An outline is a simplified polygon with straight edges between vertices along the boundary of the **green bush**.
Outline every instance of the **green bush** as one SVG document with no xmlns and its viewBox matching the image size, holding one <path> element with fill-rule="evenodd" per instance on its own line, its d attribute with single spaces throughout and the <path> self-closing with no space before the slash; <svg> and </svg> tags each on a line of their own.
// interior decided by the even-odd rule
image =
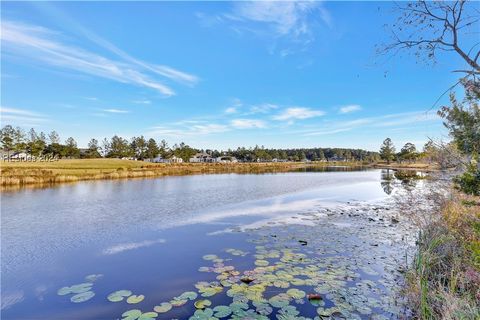
<svg viewBox="0 0 480 320">
<path fill-rule="evenodd" d="M 454 181 L 458 189 L 467 194 L 479 196 L 480 194 L 480 171 L 474 165 L 470 165 L 466 172 L 459 176 L 455 177 Z"/>
</svg>

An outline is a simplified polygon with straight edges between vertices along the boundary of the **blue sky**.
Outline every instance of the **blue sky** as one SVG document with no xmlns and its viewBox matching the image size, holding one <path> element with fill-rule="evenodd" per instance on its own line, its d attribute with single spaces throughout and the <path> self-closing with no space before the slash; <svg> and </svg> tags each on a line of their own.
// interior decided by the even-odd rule
<svg viewBox="0 0 480 320">
<path fill-rule="evenodd" d="M 389 60 L 375 55 L 375 45 L 389 39 L 383 24 L 393 21 L 392 4 L 387 2 L 195 2 L 74 2 L 26 3 L 2 2 L 1 109 L 2 125 L 9 124 L 46 131 L 57 130 L 63 139 L 73 135 L 82 147 L 93 137 L 100 139 L 117 134 L 127 137 L 142 135 L 166 140 L 171 144 L 182 141 L 198 148 L 231 148 L 260 145 L 268 147 L 350 147 L 376 150 L 385 137 L 390 136 L 398 147 L 408 141 L 421 145 L 430 137 L 445 138 L 445 131 L 434 111 L 427 112 L 440 95 L 458 79 L 451 71 L 464 65 L 456 56 L 441 56 L 435 67 L 418 63 L 413 56 L 403 55 Z M 445 96 L 438 105 L 449 102 Z"/>
</svg>

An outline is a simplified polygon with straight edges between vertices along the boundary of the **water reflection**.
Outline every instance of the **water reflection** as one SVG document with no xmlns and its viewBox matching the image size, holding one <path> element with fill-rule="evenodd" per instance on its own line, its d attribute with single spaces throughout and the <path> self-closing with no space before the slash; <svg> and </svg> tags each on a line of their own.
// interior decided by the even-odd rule
<svg viewBox="0 0 480 320">
<path fill-rule="evenodd" d="M 418 181 L 426 178 L 427 176 L 426 172 L 421 172 L 413 170 L 381 169 L 381 181 L 380 183 L 383 190 L 386 194 L 390 195 L 393 193 L 394 189 L 399 187 L 408 189 L 412 189 L 417 187 Z"/>
<path fill-rule="evenodd" d="M 401 223 L 390 226 L 390 210 L 383 210 L 380 201 L 386 197 L 379 184 L 380 180 L 397 180 L 392 170 L 385 172 L 360 168 L 339 167 L 313 168 L 290 173 L 255 175 L 232 174 L 176 177 L 162 179 L 86 182 L 49 189 L 26 190 L 2 194 L 2 304 L 2 319 L 99 319 L 118 318 L 129 309 L 151 312 L 180 303 L 182 294 L 192 290 L 212 301 L 212 306 L 201 312 L 210 311 L 219 306 L 228 306 L 238 319 L 252 317 L 259 319 L 291 319 L 297 314 L 312 319 L 319 315 L 342 314 L 350 319 L 366 319 L 372 314 L 392 318 L 398 311 L 391 294 L 398 266 L 404 257 L 403 246 L 396 245 L 406 231 L 398 232 Z M 159 313 L 157 319 L 187 319 L 196 312 L 193 300 L 184 306 L 172 308 L 167 314 Z M 125 300 L 111 303 L 106 297 L 119 290 L 129 290 L 135 295 L 145 295 L 144 300 L 132 304 Z M 75 285 L 74 291 L 93 290 L 77 293 L 78 297 L 58 294 L 58 289 Z M 91 274 L 104 274 L 93 286 L 83 284 Z M 314 306 L 304 294 L 315 294 L 322 297 Z M 265 312 L 273 307 L 275 311 L 258 318 L 259 310 Z M 253 288 L 262 289 L 263 296 L 259 297 Z M 222 292 L 216 292 L 220 281 Z M 252 303 L 244 303 L 247 296 Z M 338 171 L 317 173 L 311 171 Z"/>
</svg>

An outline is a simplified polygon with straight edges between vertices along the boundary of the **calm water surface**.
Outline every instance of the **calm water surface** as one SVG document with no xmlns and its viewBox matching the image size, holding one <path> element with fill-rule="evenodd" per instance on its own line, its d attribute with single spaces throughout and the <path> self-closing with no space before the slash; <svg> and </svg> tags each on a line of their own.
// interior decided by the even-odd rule
<svg viewBox="0 0 480 320">
<path fill-rule="evenodd" d="M 217 318 L 254 319 L 300 319 L 324 316 L 370 319 L 373 314 L 378 319 L 397 317 L 399 311 L 383 298 L 393 284 L 395 257 L 401 256 L 401 248 L 390 243 L 395 236 L 384 239 L 378 227 L 372 227 L 357 213 L 375 210 L 388 199 L 381 170 L 345 171 L 338 168 L 333 172 L 299 172 L 253 175 L 224 174 L 175 177 L 156 179 L 85 182 L 42 189 L 2 193 L 1 201 L 1 222 L 2 319 L 121 319 L 124 312 L 134 309 L 125 319 L 189 319 L 196 310 L 194 302 L 206 298 L 212 304 L 198 310 L 194 319 L 209 319 L 214 311 Z M 111 302 L 106 297 L 118 290 L 128 290 L 133 295 L 143 295 L 144 299 L 136 304 L 134 299 Z M 58 292 L 59 288 L 86 283 L 74 292 Z M 173 298 L 178 296 L 178 305 L 169 309 Z M 77 304 L 71 301 L 76 294 L 80 294 Z M 317 294 L 309 300 L 304 294 Z"/>
</svg>

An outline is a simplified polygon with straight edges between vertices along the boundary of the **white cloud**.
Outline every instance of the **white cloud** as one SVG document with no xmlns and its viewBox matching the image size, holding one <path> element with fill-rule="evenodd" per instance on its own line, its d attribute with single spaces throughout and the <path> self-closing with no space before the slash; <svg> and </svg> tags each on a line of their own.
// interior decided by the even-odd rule
<svg viewBox="0 0 480 320">
<path fill-rule="evenodd" d="M 233 20 L 246 20 L 267 25 L 275 36 L 282 36 L 289 35 L 295 37 L 309 33 L 308 15 L 313 12 L 316 8 L 320 6 L 320 3 L 312 1 L 304 1 L 300 2 L 288 1 L 243 1 L 234 3 L 233 14 L 224 16 Z"/>
<path fill-rule="evenodd" d="M 179 138 L 182 137 L 191 136 L 206 135 L 225 132 L 231 130 L 227 125 L 219 124 L 194 124 L 198 122 L 192 122 L 189 126 L 188 121 L 182 121 L 178 123 L 177 122 L 177 126 L 159 126 L 151 128 L 148 133 L 149 135 L 158 136 L 166 136 Z"/>
<path fill-rule="evenodd" d="M 410 112 L 384 115 L 375 117 L 361 118 L 355 120 L 326 123 L 321 130 L 311 130 L 303 133 L 304 136 L 326 135 L 338 133 L 366 127 L 373 128 L 384 128 L 388 127 L 393 128 L 398 126 L 411 125 L 416 125 L 423 122 L 428 122 L 439 121 L 439 117 L 434 113 L 427 113 L 420 111 Z"/>
<path fill-rule="evenodd" d="M 273 117 L 274 120 L 279 120 L 283 121 L 284 120 L 305 119 L 321 116 L 325 114 L 323 111 L 317 110 L 313 110 L 309 108 L 299 107 L 292 107 L 286 109 L 281 113 Z"/>
<path fill-rule="evenodd" d="M 102 109 L 102 111 L 110 113 L 129 113 L 129 111 L 128 110 L 124 110 L 120 109 L 111 108 L 109 109 Z"/>
<path fill-rule="evenodd" d="M 148 240 L 140 242 L 138 242 L 124 243 L 109 247 L 102 251 L 103 256 L 104 255 L 111 255 L 121 253 L 125 251 L 134 250 L 140 248 L 147 247 L 156 244 L 161 243 L 165 243 L 165 239 L 158 239 L 156 240 Z"/>
<path fill-rule="evenodd" d="M 227 107 L 229 108 L 225 109 L 225 113 L 230 114 L 236 113 L 237 112 L 237 108 L 235 107 Z"/>
<path fill-rule="evenodd" d="M 237 129 L 243 129 L 260 128 L 264 128 L 266 127 L 266 123 L 264 121 L 255 119 L 235 119 L 231 121 L 232 128 L 233 127 Z"/>
<path fill-rule="evenodd" d="M 153 77 L 158 75 L 181 82 L 194 83 L 198 81 L 197 77 L 166 66 L 160 66 L 149 64 L 134 58 L 117 48 L 108 42 L 92 34 L 87 37 L 113 52 L 123 59 L 123 61 L 116 61 L 78 47 L 61 42 L 59 34 L 45 28 L 8 21 L 2 21 L 1 26 L 2 32 L 0 36 L 2 43 L 2 51 L 6 51 L 18 56 L 22 56 L 32 61 L 36 60 L 50 65 L 116 81 L 154 89 L 166 96 L 171 96 L 175 94 L 174 90 Z"/>
<path fill-rule="evenodd" d="M 139 99 L 141 100 L 136 100 L 132 101 L 133 103 L 138 104 L 149 104 L 147 105 L 151 104 L 151 101 L 147 99 Z"/>
<path fill-rule="evenodd" d="M 360 105 L 348 105 L 340 108 L 340 113 L 343 114 L 350 113 L 361 110 L 362 109 Z"/>
<path fill-rule="evenodd" d="M 11 124 L 27 125 L 35 125 L 49 120 L 46 117 L 38 113 L 27 110 L 2 106 L 0 109 L 0 120 L 3 122 L 7 121 Z"/>
<path fill-rule="evenodd" d="M 84 99 L 94 101 L 98 101 L 99 99 L 95 97 L 84 97 Z"/>
<path fill-rule="evenodd" d="M 278 106 L 273 104 L 268 103 L 264 103 L 259 105 L 254 105 L 250 107 L 250 112 L 251 114 L 262 113 L 267 113 L 278 108 Z"/>
</svg>

